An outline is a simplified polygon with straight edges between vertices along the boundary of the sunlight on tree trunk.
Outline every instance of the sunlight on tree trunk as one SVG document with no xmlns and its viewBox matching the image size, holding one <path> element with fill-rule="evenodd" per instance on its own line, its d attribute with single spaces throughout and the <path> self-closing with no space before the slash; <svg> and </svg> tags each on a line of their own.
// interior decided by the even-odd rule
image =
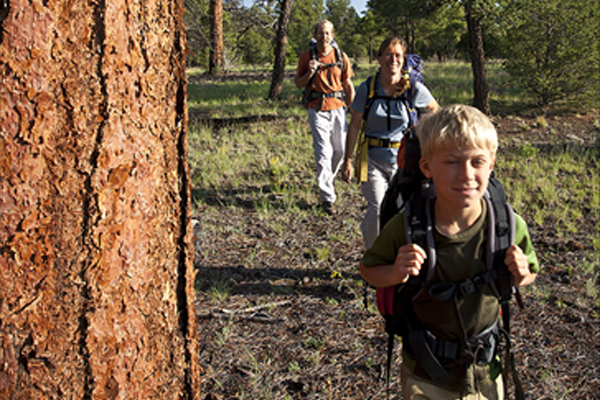
<svg viewBox="0 0 600 400">
<path fill-rule="evenodd" d="M 222 72 L 223 66 L 224 47 L 223 40 L 223 5 L 222 0 L 210 0 L 211 31 L 210 36 L 211 47 L 210 50 L 209 73 L 213 75 L 218 74 Z"/>
<path fill-rule="evenodd" d="M 44 1 L 11 1 L 5 18 L 0 21 L 3 32 L 0 45 L 0 230 L 0 399 L 199 399 L 198 343 L 194 302 L 190 188 L 187 160 L 187 120 L 183 0 L 134 3 L 112 0 Z"/>
<path fill-rule="evenodd" d="M 488 100 L 488 89 L 487 74 L 485 60 L 485 55 L 481 23 L 478 19 L 474 18 L 469 6 L 465 6 L 466 19 L 470 43 L 470 50 L 473 78 L 473 83 L 474 95 L 473 106 L 477 108 L 488 116 L 490 111 Z"/>
<path fill-rule="evenodd" d="M 269 92 L 268 99 L 279 99 L 282 92 L 285 73 L 285 61 L 287 45 L 287 37 L 291 11 L 293 0 L 282 0 L 282 5 L 279 19 L 277 36 L 277 40 L 275 52 L 275 62 L 272 77 L 271 87 Z"/>
</svg>

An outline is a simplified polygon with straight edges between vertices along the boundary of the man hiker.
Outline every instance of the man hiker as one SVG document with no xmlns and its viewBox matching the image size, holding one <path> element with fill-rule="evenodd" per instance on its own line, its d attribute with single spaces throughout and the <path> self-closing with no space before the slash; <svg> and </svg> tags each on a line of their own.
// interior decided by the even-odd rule
<svg viewBox="0 0 600 400">
<path fill-rule="evenodd" d="M 351 79 L 353 74 L 350 62 L 346 54 L 341 52 L 333 40 L 334 36 L 334 27 L 330 21 L 322 20 L 315 25 L 314 34 L 316 45 L 303 52 L 300 56 L 294 83 L 299 88 L 305 87 L 305 98 L 307 103 L 317 170 L 317 179 L 323 210 L 330 215 L 335 214 L 334 204 L 336 200 L 334 181 L 337 173 L 342 163 L 345 152 L 347 125 L 345 105 L 352 103 L 354 96 L 354 89 Z"/>
</svg>

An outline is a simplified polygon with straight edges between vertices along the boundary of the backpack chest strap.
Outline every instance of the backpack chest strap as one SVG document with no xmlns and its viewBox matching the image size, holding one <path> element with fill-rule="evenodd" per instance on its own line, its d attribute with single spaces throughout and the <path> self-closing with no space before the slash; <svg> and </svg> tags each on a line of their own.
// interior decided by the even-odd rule
<svg viewBox="0 0 600 400">
<path fill-rule="evenodd" d="M 458 297 L 475 292 L 480 289 L 485 285 L 489 285 L 498 278 L 498 272 L 495 270 L 489 270 L 470 278 L 456 282 L 446 282 L 432 283 L 428 284 L 428 293 L 434 301 L 444 301 L 454 297 Z"/>
</svg>

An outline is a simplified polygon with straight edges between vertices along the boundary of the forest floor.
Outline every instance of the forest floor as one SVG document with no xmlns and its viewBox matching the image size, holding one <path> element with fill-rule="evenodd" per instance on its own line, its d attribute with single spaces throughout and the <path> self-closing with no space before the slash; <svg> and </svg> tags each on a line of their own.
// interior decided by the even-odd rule
<svg viewBox="0 0 600 400">
<path fill-rule="evenodd" d="M 249 206 L 240 213 L 217 205 L 195 211 L 197 291 L 203 399 L 400 399 L 399 370 L 401 344 L 397 341 L 388 398 L 385 376 L 387 340 L 382 321 L 374 306 L 374 290 L 368 289 L 368 307 L 364 308 L 362 283 L 356 267 L 364 249 L 360 238 L 351 244 L 330 240 L 336 232 L 356 230 L 366 210 L 363 198 L 358 194 L 339 199 L 336 216 L 330 217 L 322 213 L 307 213 L 301 218 L 289 215 L 277 230 L 268 224 L 263 215 Z M 523 290 L 525 309 L 518 309 L 513 303 L 512 337 L 517 369 L 528 399 L 600 399 L 600 313 L 597 294 L 589 296 L 600 287 L 598 257 L 590 241 L 583 233 L 567 239 L 557 237 L 554 226 L 541 226 L 530 230 L 542 269 L 535 284 Z M 526 140 L 539 147 L 575 145 L 584 148 L 598 146 L 598 127 L 585 118 L 576 116 L 563 117 L 551 130 L 536 125 L 533 118 L 495 118 L 499 134 L 511 138 L 511 144 Z M 203 232 L 202 226 L 217 224 L 244 227 L 215 235 Z M 594 232 L 600 222 L 595 218 L 584 219 L 580 232 Z M 583 271 L 577 268 L 584 262 L 597 264 Z"/>
</svg>

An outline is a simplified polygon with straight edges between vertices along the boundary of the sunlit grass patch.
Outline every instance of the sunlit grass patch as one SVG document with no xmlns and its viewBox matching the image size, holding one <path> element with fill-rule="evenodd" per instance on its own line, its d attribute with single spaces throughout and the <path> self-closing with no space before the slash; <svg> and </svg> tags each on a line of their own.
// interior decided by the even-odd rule
<svg viewBox="0 0 600 400">
<path fill-rule="evenodd" d="M 301 91 L 295 87 L 292 80 L 286 78 L 284 82 L 281 99 L 276 101 L 267 100 L 268 93 L 270 86 L 270 81 L 260 80 L 224 80 L 220 81 L 209 77 L 205 77 L 201 79 L 196 79 L 189 83 L 187 88 L 188 98 L 187 104 L 191 115 L 201 115 L 203 119 L 217 118 L 224 119 L 239 118 L 249 116 L 271 115 L 292 116 L 300 116 L 303 110 L 298 107 L 301 96 Z"/>
<path fill-rule="evenodd" d="M 508 194 L 509 201 L 517 211 L 527 216 L 538 226 L 545 224 L 556 227 L 557 234 L 563 238 L 569 238 L 572 234 L 577 233 L 585 218 L 597 218 L 599 211 L 598 178 L 598 163 L 596 150 L 563 149 L 558 146 L 553 150 L 542 152 L 527 143 L 510 151 L 501 152 L 496 165 L 499 177 L 505 186 Z M 596 243 L 599 233 L 597 228 L 596 232 L 588 232 L 591 243 Z"/>
</svg>

